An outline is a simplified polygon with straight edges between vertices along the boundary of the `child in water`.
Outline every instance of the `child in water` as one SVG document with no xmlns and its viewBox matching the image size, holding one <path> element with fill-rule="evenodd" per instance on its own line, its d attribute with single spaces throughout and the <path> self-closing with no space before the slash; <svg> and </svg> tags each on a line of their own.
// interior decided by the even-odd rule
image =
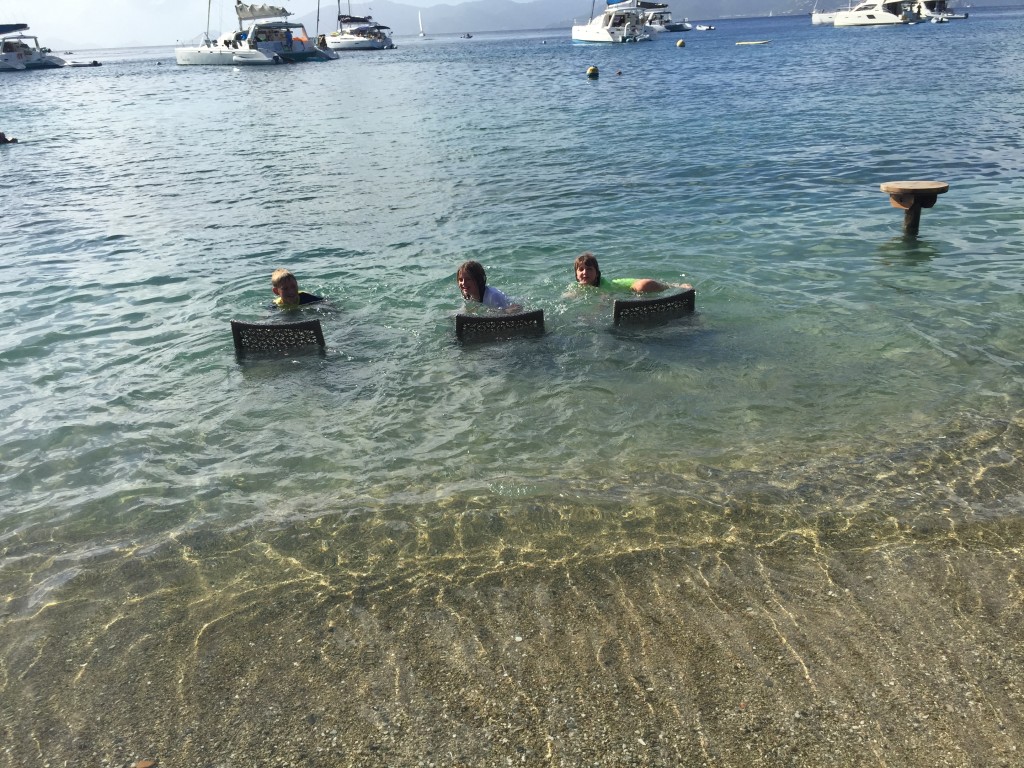
<svg viewBox="0 0 1024 768">
<path fill-rule="evenodd" d="M 285 309 L 297 308 L 302 305 L 325 301 L 322 297 L 299 290 L 297 279 L 292 272 L 286 269 L 277 269 L 271 275 L 272 289 L 275 295 L 274 304 L 278 307 Z"/>
<path fill-rule="evenodd" d="M 639 293 L 651 293 L 664 291 L 672 288 L 691 289 L 692 285 L 686 284 L 673 285 L 646 278 L 620 278 L 612 279 L 602 278 L 596 257 L 590 252 L 585 252 L 576 258 L 574 265 L 576 281 L 580 285 Z"/>
<path fill-rule="evenodd" d="M 520 307 L 501 291 L 486 284 L 486 277 L 484 269 L 481 264 L 475 261 L 466 261 L 459 268 L 457 274 L 457 282 L 463 297 L 468 301 L 475 301 L 496 309 L 503 309 L 518 310 Z"/>
</svg>

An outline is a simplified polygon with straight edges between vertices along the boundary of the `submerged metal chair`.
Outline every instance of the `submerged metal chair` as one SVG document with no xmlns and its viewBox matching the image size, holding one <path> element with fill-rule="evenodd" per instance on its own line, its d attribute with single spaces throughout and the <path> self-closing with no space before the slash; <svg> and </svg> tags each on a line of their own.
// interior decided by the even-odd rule
<svg viewBox="0 0 1024 768">
<path fill-rule="evenodd" d="M 320 321 L 312 320 L 284 323 L 250 323 L 232 320 L 231 325 L 236 352 L 240 355 L 248 352 L 263 353 L 288 352 L 307 347 L 315 347 L 322 351 L 326 347 Z"/>
<path fill-rule="evenodd" d="M 544 325 L 543 310 L 538 309 L 534 311 L 494 315 L 476 315 L 460 314 L 456 315 L 456 335 L 459 340 L 467 342 L 495 341 L 520 337 L 539 336 L 544 334 Z"/>
<path fill-rule="evenodd" d="M 644 324 L 659 323 L 672 318 L 695 311 L 695 289 L 691 288 L 675 294 L 650 298 L 621 299 L 614 301 L 613 312 L 614 324 L 619 325 L 624 323 L 635 324 Z"/>
</svg>

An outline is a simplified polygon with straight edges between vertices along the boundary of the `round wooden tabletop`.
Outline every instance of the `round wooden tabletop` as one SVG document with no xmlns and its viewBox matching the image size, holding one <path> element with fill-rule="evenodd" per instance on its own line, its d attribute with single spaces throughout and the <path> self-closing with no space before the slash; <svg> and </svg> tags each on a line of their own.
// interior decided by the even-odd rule
<svg viewBox="0 0 1024 768">
<path fill-rule="evenodd" d="M 893 181 L 882 183 L 880 186 L 881 191 L 891 194 L 899 195 L 924 193 L 925 194 L 941 194 L 947 192 L 949 188 L 949 183 L 933 181 L 912 180 L 908 181 Z"/>
</svg>

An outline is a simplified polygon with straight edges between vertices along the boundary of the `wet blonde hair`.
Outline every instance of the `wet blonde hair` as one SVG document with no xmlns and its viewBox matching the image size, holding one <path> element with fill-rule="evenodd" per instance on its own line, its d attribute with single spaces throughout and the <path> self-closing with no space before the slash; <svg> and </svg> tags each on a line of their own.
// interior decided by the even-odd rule
<svg viewBox="0 0 1024 768">
<path fill-rule="evenodd" d="M 279 287 L 282 282 L 289 277 L 295 279 L 294 275 L 290 270 L 281 268 L 274 271 L 271 276 L 272 287 Z"/>
</svg>

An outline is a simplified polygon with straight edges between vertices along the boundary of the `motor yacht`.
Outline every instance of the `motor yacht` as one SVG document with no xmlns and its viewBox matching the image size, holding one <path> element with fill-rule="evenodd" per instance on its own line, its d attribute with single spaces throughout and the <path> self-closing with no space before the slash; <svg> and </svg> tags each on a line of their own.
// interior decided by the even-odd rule
<svg viewBox="0 0 1024 768">
<path fill-rule="evenodd" d="M 666 33 L 688 31 L 692 30 L 692 25 L 686 20 L 678 22 L 672 20 L 672 16 L 667 3 L 651 2 L 640 0 L 637 5 L 643 10 L 643 21 L 649 31 L 656 33 Z"/>
<path fill-rule="evenodd" d="M 911 4 L 905 0 L 868 0 L 855 6 L 849 10 L 837 11 L 833 22 L 836 27 L 887 25 L 905 24 L 918 20 L 918 16 L 911 8 Z"/>
</svg>

